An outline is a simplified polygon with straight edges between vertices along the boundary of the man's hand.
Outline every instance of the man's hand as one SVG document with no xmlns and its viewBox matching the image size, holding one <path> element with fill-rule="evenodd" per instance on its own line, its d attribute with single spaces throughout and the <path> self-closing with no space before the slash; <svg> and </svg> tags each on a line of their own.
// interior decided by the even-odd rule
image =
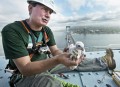
<svg viewBox="0 0 120 87">
<path fill-rule="evenodd" d="M 63 52 L 66 52 L 71 54 L 70 57 L 71 61 L 73 61 L 77 63 L 78 64 L 74 66 L 70 66 L 70 69 L 75 70 L 73 69 L 77 68 L 78 65 L 83 61 L 85 57 L 83 53 L 82 54 L 82 50 L 78 49 L 76 49 L 76 47 L 72 45 L 71 44 L 70 48 L 64 48 Z"/>
<path fill-rule="evenodd" d="M 63 52 L 68 52 L 69 51 L 69 47 L 68 49 L 67 47 L 63 49 Z"/>
<path fill-rule="evenodd" d="M 84 60 L 86 56 L 83 54 L 81 54 L 80 58 L 77 58 L 81 61 Z M 65 48 L 64 48 L 63 52 L 65 52 L 69 53 L 69 48 L 67 47 Z"/>
<path fill-rule="evenodd" d="M 80 58 L 76 60 L 71 60 L 70 57 L 71 54 L 67 53 L 62 53 L 62 54 L 55 56 L 58 58 L 58 62 L 61 64 L 63 64 L 67 67 L 73 66 L 77 66 L 82 60 Z"/>
</svg>

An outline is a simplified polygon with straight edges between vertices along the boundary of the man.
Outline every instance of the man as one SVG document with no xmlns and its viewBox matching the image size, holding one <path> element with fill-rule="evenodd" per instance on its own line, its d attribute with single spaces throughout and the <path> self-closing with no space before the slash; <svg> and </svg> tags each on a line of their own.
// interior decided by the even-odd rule
<svg viewBox="0 0 120 87">
<path fill-rule="evenodd" d="M 63 87 L 62 83 L 56 79 L 52 77 L 48 71 L 59 64 L 61 64 L 67 67 L 74 66 L 78 65 L 83 59 L 82 55 L 78 60 L 71 61 L 70 58 L 70 54 L 68 53 L 63 52 L 57 48 L 54 38 L 53 34 L 50 28 L 46 26 L 48 23 L 50 19 L 51 14 L 54 13 L 55 13 L 54 6 L 54 2 L 51 0 L 27 0 L 28 4 L 29 4 L 28 9 L 30 17 L 28 19 L 20 21 L 16 21 L 13 23 L 7 25 L 3 28 L 2 33 L 3 46 L 6 59 L 9 59 L 9 67 L 10 69 L 14 69 L 16 71 L 14 75 L 11 78 L 11 82 L 17 87 Z M 53 56 L 52 58 L 47 58 L 47 53 L 50 53 L 47 51 L 43 51 L 42 48 L 46 46 L 48 46 Z M 109 57 L 111 58 L 111 54 Z M 19 77 L 19 79 L 15 79 Z M 32 42 L 32 46 L 31 44 Z"/>
<path fill-rule="evenodd" d="M 51 14 L 54 13 L 55 13 L 54 6 L 53 8 L 54 2 L 51 0 L 27 0 L 28 4 L 29 4 L 28 8 L 30 17 L 28 19 L 21 21 L 17 21 L 6 26 L 4 28 L 2 31 L 2 36 L 4 52 L 5 52 L 6 59 L 10 59 L 10 68 L 15 69 L 13 70 L 18 69 L 18 70 L 24 77 L 18 82 L 15 81 L 17 87 L 62 87 L 62 86 L 61 82 L 54 80 L 54 78 L 49 76 L 48 74 L 47 70 L 48 70 L 54 67 L 59 64 L 62 64 L 66 66 L 67 67 L 75 65 L 78 65 L 81 61 L 81 59 L 75 61 L 71 61 L 69 58 L 70 54 L 68 53 L 64 53 L 60 50 L 57 47 L 54 39 L 53 34 L 49 27 L 46 26 L 48 23 L 50 19 Z M 54 57 L 47 59 L 47 54 L 43 52 L 42 54 L 41 49 L 41 48 L 46 45 L 48 46 L 51 52 Z M 28 47 L 31 41 L 32 42 L 33 42 L 31 49 Z M 51 78 L 47 78 L 48 76 Z M 50 81 L 49 82 L 49 83 L 46 82 Z M 44 73 L 44 78 L 43 76 Z M 55 84 L 52 83 L 54 82 Z M 45 79 L 45 83 L 44 81 Z"/>
</svg>

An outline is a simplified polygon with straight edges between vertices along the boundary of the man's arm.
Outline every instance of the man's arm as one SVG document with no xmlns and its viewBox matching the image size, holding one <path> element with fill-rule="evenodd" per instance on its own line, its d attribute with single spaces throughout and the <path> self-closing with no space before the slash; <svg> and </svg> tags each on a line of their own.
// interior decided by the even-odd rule
<svg viewBox="0 0 120 87">
<path fill-rule="evenodd" d="M 50 59 L 43 60 L 32 62 L 30 61 L 30 57 L 28 56 L 21 57 L 16 59 L 13 59 L 14 62 L 21 73 L 22 74 L 25 76 L 28 76 L 41 73 L 45 71 L 54 67 L 59 64 L 63 64 L 68 67 L 70 66 L 77 65 L 78 65 L 80 61 L 71 61 L 69 58 L 69 54 L 68 53 L 64 53 L 59 55 L 52 57 L 54 58 L 48 58 Z"/>
<path fill-rule="evenodd" d="M 21 73 L 22 74 L 25 76 L 27 76 L 40 73 L 45 71 L 57 65 L 58 64 L 60 63 L 58 62 L 56 57 L 49 59 L 39 61 L 31 62 L 30 57 L 29 56 L 25 56 L 20 58 L 14 59 L 13 60 L 14 62 Z"/>
<path fill-rule="evenodd" d="M 63 51 L 61 51 L 55 44 L 54 46 L 50 46 L 49 48 L 53 56 L 58 55 L 63 53 Z"/>
</svg>

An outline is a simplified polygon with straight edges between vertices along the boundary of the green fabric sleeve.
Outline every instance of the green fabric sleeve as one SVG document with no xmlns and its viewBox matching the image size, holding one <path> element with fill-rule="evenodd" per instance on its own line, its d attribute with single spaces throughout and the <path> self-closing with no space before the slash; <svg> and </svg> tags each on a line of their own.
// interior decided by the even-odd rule
<svg viewBox="0 0 120 87">
<path fill-rule="evenodd" d="M 48 36 L 50 39 L 47 44 L 49 46 L 51 46 L 56 45 L 56 44 L 53 33 L 49 27 L 46 27 L 46 32 Z"/>
<path fill-rule="evenodd" d="M 20 33 L 20 32 L 17 31 L 10 26 L 8 26 L 4 27 L 4 29 L 2 31 L 2 37 L 3 47 L 6 58 L 7 59 L 13 59 L 25 56 L 29 55 L 28 54 L 28 53 L 25 46 L 23 39 L 22 41 L 22 37 Z"/>
</svg>

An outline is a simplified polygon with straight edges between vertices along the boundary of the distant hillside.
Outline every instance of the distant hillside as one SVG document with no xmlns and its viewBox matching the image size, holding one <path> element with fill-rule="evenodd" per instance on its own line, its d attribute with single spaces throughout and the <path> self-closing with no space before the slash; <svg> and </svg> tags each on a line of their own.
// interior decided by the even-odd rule
<svg viewBox="0 0 120 87">
<path fill-rule="evenodd" d="M 86 34 L 91 34 L 95 33 L 100 34 L 111 34 L 120 33 L 120 26 L 71 26 L 70 29 L 73 33 Z"/>
</svg>

